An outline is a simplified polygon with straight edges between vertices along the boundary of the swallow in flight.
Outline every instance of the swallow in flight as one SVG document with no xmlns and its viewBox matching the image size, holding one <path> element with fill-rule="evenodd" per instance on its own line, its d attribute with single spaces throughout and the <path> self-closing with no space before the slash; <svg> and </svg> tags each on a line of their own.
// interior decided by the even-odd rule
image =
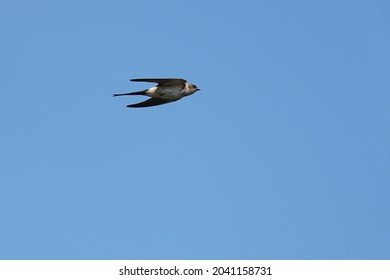
<svg viewBox="0 0 390 280">
<path fill-rule="evenodd" d="M 155 106 L 164 104 L 176 101 L 186 96 L 188 96 L 200 90 L 194 85 L 189 83 L 185 80 L 180 78 L 142 78 L 138 79 L 132 79 L 129 81 L 136 82 L 152 82 L 158 85 L 145 90 L 134 92 L 118 94 L 114 94 L 113 96 L 135 95 L 142 95 L 150 97 L 150 98 L 143 102 L 129 105 L 126 107 L 134 108 Z"/>
</svg>

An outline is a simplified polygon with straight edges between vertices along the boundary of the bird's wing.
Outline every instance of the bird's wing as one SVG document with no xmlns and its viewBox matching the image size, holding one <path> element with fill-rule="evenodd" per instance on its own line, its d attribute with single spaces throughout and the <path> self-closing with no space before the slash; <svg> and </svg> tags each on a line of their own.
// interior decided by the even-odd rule
<svg viewBox="0 0 390 280">
<path fill-rule="evenodd" d="M 184 86 L 187 81 L 183 79 L 179 78 L 141 78 L 137 79 L 132 79 L 129 81 L 138 82 L 151 82 L 158 83 L 158 86 L 175 86 L 179 85 L 184 87 Z"/>
<path fill-rule="evenodd" d="M 148 107 L 160 105 L 179 100 L 181 98 L 177 99 L 167 99 L 155 98 L 151 98 L 147 100 L 136 104 L 133 104 L 127 105 L 127 107 L 132 108 Z"/>
</svg>

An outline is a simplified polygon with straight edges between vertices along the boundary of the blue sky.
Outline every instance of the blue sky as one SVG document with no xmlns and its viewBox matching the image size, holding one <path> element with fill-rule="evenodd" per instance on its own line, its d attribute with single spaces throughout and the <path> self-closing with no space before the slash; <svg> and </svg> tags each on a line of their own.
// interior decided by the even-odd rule
<svg viewBox="0 0 390 280">
<path fill-rule="evenodd" d="M 0 1 L 1 58 L 0 161 L 0 259 L 390 259 L 389 189 L 390 175 L 390 66 L 389 3 L 384 1 L 60 1 Z M 146 99 L 138 96 L 112 98 L 111 94 L 146 89 L 150 84 L 130 83 L 129 79 L 143 77 L 182 77 L 202 88 L 200 92 L 174 103 L 147 109 L 129 109 L 124 106 Z"/>
</svg>

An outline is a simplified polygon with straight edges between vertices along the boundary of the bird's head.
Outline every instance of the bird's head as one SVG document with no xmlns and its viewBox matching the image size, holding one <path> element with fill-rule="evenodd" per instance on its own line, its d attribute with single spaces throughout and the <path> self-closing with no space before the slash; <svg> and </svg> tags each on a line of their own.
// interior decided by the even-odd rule
<svg viewBox="0 0 390 280">
<path fill-rule="evenodd" d="M 189 93 L 187 94 L 191 94 L 196 93 L 194 92 L 201 90 L 195 85 L 187 83 L 186 86 L 186 91 Z"/>
</svg>

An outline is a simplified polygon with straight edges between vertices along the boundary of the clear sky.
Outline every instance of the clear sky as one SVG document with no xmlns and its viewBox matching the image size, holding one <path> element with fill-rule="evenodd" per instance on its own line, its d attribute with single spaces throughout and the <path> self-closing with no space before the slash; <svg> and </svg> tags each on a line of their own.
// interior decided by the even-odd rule
<svg viewBox="0 0 390 280">
<path fill-rule="evenodd" d="M 388 1 L 248 1 L 40 1 L 19 1 L 1 0 L 0 5 L 1 56 L 0 153 L 0 259 L 390 259 L 390 5 Z M 172 104 L 142 109 L 128 109 L 125 105 L 145 100 L 140 96 L 112 97 L 113 93 L 135 91 L 147 88 L 152 84 L 130 83 L 129 78 L 182 77 L 201 88 L 200 92 Z"/>
</svg>

